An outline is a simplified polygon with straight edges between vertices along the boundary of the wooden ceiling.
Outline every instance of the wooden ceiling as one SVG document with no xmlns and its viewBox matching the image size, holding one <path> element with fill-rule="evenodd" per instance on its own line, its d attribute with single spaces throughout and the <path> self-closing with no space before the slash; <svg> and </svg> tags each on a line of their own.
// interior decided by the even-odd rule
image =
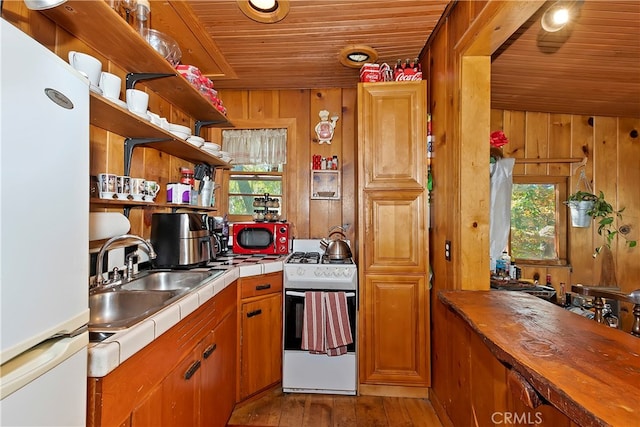
<svg viewBox="0 0 640 427">
<path fill-rule="evenodd" d="M 289 0 L 289 14 L 281 21 L 267 24 L 254 21 L 244 15 L 236 0 L 189 0 L 180 1 L 159 2 L 158 8 L 170 6 L 186 21 L 198 20 L 190 30 L 209 38 L 229 66 L 226 70 L 223 64 L 208 65 L 183 49 L 183 63 L 194 64 L 213 79 L 217 88 L 250 89 L 283 89 L 355 87 L 359 77 L 359 69 L 345 67 L 338 61 L 339 52 L 348 45 L 366 45 L 375 49 L 379 55 L 378 62 L 393 66 L 398 59 L 417 58 L 450 0 L 396 0 L 390 1 L 358 0 L 354 1 L 326 0 Z M 157 5 L 152 2 L 152 26 L 165 25 L 163 31 L 171 31 L 170 22 L 156 22 L 154 15 Z"/>
<path fill-rule="evenodd" d="M 640 1 L 610 1 L 588 0 L 579 4 L 579 17 L 574 23 L 555 33 L 545 33 L 540 24 L 540 17 L 547 7 L 543 7 L 494 54 L 492 64 L 492 107 L 500 109 L 628 117 L 640 117 Z"/>
<path fill-rule="evenodd" d="M 195 65 L 214 80 L 216 87 L 222 89 L 297 89 L 352 88 L 356 86 L 359 70 L 343 66 L 337 58 L 344 46 L 362 44 L 373 47 L 379 54 L 378 62 L 393 66 L 397 59 L 414 58 L 419 55 L 438 21 L 451 2 L 447 0 L 344 1 L 338 0 L 290 0 L 290 13 L 280 22 L 266 24 L 253 21 L 243 14 L 236 0 L 152 1 L 152 26 L 173 36 L 180 42 L 183 52 L 182 63 Z M 631 117 L 640 117 L 640 0 L 609 1 L 586 0 L 578 3 L 581 7 L 578 21 L 557 33 L 544 33 L 539 24 L 545 5 L 494 55 L 492 63 L 492 107 L 501 109 Z"/>
</svg>

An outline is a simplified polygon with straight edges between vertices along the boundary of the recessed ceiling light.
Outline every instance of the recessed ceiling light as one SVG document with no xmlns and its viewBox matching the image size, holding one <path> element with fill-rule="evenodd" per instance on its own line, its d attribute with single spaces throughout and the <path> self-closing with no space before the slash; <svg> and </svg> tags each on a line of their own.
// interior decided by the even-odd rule
<svg viewBox="0 0 640 427">
<path fill-rule="evenodd" d="M 278 2 L 275 0 L 248 0 L 250 5 L 259 12 L 264 13 L 272 12 L 276 10 L 278 6 Z"/>
<path fill-rule="evenodd" d="M 342 64 L 348 67 L 355 68 L 360 68 L 364 63 L 371 62 L 375 62 L 378 57 L 377 53 L 372 47 L 364 45 L 351 45 L 342 49 L 339 54 L 339 59 Z"/>
<path fill-rule="evenodd" d="M 289 0 L 237 0 L 238 5 L 239 7 L 245 15 L 255 21 L 263 23 L 273 23 L 278 22 L 283 19 L 289 13 Z"/>
<path fill-rule="evenodd" d="M 572 11 L 570 2 L 566 2 L 558 1 L 545 11 L 541 19 L 541 25 L 544 30 L 548 32 L 556 32 L 564 28 L 571 19 Z"/>
</svg>

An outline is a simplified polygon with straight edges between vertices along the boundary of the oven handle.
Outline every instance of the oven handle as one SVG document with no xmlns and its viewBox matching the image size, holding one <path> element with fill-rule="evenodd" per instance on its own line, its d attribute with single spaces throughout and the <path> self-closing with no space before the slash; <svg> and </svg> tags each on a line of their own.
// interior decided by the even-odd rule
<svg viewBox="0 0 640 427">
<path fill-rule="evenodd" d="M 290 291 L 285 291 L 285 295 L 301 297 L 302 297 L 306 296 L 304 292 Z M 355 293 L 353 292 L 346 292 L 345 294 L 347 298 L 351 297 L 355 297 Z"/>
</svg>

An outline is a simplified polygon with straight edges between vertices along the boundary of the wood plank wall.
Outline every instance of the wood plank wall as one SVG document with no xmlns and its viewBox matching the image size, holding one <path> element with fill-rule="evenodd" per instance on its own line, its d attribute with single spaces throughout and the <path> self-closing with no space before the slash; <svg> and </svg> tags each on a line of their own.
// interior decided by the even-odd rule
<svg viewBox="0 0 640 427">
<path fill-rule="evenodd" d="M 326 237 L 330 228 L 336 225 L 348 225 L 346 236 L 354 243 L 351 247 L 355 248 L 356 212 L 356 135 L 356 88 L 350 89 L 275 90 L 261 91 L 220 90 L 219 93 L 224 102 L 231 120 L 238 120 L 244 123 L 253 121 L 267 123 L 271 120 L 284 119 L 295 119 L 296 134 L 288 141 L 287 151 L 285 216 L 293 225 L 293 235 L 297 238 L 317 238 Z M 310 178 L 311 160 L 314 153 L 326 157 L 337 155 L 339 159 L 339 169 L 342 173 L 342 196 L 340 200 L 310 200 Z M 316 137 L 314 129 L 320 119 L 318 112 L 324 109 L 339 116 L 331 144 L 319 144 L 313 141 Z M 210 128 L 210 136 L 215 142 L 220 140 L 221 129 Z"/>
<path fill-rule="evenodd" d="M 504 156 L 519 158 L 587 158 L 585 174 L 594 192 L 603 191 L 607 199 L 616 210 L 624 208 L 622 224 L 631 224 L 630 240 L 640 239 L 640 146 L 640 118 L 623 118 L 502 110 L 491 110 L 491 130 L 503 129 L 511 142 L 503 147 Z M 569 240 L 568 251 L 569 272 L 562 268 L 524 267 L 523 276 L 530 278 L 537 271 L 543 279 L 547 272 L 552 275 L 552 282 L 558 291 L 560 282 L 593 286 L 602 285 L 601 276 L 604 256 L 592 257 L 594 249 L 603 243 L 603 238 L 597 234 L 597 227 L 593 224 L 587 228 L 568 227 Z M 640 275 L 640 247 L 628 248 L 623 238 L 619 237 L 612 243 L 612 252 L 618 287 L 627 294 L 640 287 L 637 279 Z M 567 176 L 570 193 L 577 189 L 581 168 L 576 164 L 516 164 L 513 175 L 533 175 Z M 623 329 L 629 330 L 632 321 L 631 304 L 623 304 L 621 315 Z M 568 209 L 563 207 L 563 211 L 569 216 Z"/>
</svg>

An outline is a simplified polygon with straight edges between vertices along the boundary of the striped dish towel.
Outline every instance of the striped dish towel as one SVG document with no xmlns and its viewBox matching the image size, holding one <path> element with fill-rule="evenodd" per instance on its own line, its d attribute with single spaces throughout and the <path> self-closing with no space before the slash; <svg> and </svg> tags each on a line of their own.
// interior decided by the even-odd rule
<svg viewBox="0 0 640 427">
<path fill-rule="evenodd" d="M 314 354 L 326 354 L 330 356 L 341 355 L 347 353 L 347 345 L 353 342 L 347 308 L 346 296 L 344 292 L 305 292 L 304 317 L 304 322 L 302 336 L 302 349 Z"/>
</svg>

